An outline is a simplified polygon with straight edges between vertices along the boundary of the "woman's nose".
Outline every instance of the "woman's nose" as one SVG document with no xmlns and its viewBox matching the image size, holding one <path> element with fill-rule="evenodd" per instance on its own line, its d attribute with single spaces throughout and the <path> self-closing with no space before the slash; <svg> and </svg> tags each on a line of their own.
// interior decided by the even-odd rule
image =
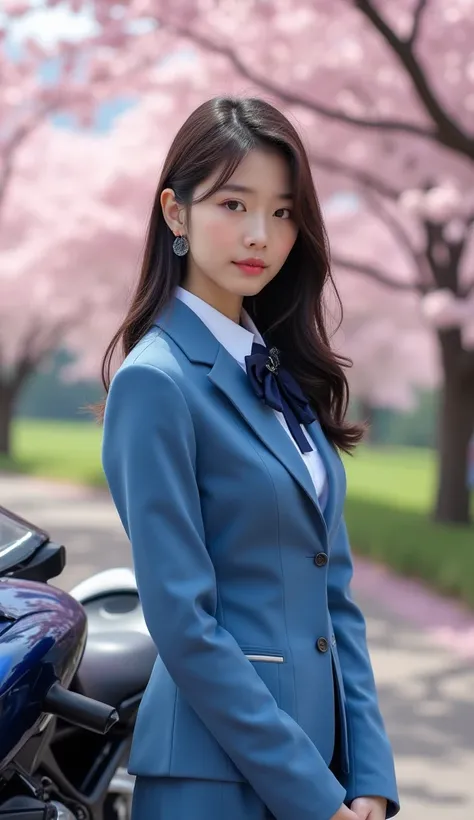
<svg viewBox="0 0 474 820">
<path fill-rule="evenodd" d="M 251 224 L 247 226 L 247 233 L 245 243 L 247 247 L 255 247 L 262 248 L 266 247 L 268 240 L 268 230 L 266 224 L 266 220 L 263 218 L 258 218 L 253 220 Z"/>
</svg>

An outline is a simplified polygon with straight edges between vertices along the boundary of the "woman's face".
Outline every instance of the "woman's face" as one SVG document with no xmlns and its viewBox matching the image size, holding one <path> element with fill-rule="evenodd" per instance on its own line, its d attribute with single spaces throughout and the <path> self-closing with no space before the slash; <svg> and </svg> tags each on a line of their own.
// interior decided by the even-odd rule
<svg viewBox="0 0 474 820">
<path fill-rule="evenodd" d="M 254 149 L 244 159 L 224 186 L 209 198 L 191 206 L 185 232 L 190 245 L 187 261 L 188 266 L 185 287 L 237 321 L 243 297 L 257 294 L 279 273 L 293 246 L 299 231 L 292 217 L 291 178 L 289 166 L 285 158 L 275 151 Z M 217 174 L 196 187 L 195 198 L 205 193 L 216 178 Z M 265 267 L 244 268 L 236 264 L 250 258 L 260 260 Z"/>
</svg>

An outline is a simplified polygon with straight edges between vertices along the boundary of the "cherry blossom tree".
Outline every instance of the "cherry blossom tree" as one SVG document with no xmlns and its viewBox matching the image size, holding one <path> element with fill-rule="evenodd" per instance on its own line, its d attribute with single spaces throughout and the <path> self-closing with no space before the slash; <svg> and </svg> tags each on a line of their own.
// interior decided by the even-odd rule
<svg viewBox="0 0 474 820">
<path fill-rule="evenodd" d="M 353 365 L 347 373 L 353 397 L 358 400 L 369 419 L 376 408 L 394 408 L 402 412 L 414 409 L 419 389 L 434 389 L 439 383 L 441 373 L 436 354 L 436 344 L 433 334 L 423 321 L 419 297 L 413 290 L 401 289 L 395 292 L 377 279 L 367 277 L 365 273 L 336 267 L 335 271 L 338 288 L 344 308 L 343 322 L 333 337 L 333 345 L 343 354 L 352 359 Z M 384 231 L 376 221 L 360 209 L 356 213 L 334 212 L 330 199 L 326 209 L 326 219 L 334 246 L 350 248 L 351 255 L 363 266 L 377 270 L 381 259 L 391 261 L 386 267 L 388 273 L 399 282 L 410 281 L 410 270 L 402 251 L 388 231 Z M 334 307 L 331 314 L 337 317 L 337 311 Z"/>
<path fill-rule="evenodd" d="M 15 403 L 26 381 L 63 342 L 73 327 L 93 315 L 102 294 L 102 287 L 92 287 L 87 267 L 78 268 L 77 246 L 86 247 L 91 228 L 99 219 L 99 206 L 92 197 L 87 197 L 84 185 L 84 173 L 88 173 L 88 161 L 95 156 L 92 146 L 83 144 L 81 137 L 43 125 L 15 155 L 15 172 L 4 198 L 0 234 L 0 453 L 10 453 L 10 424 Z M 71 163 L 71 151 L 75 161 Z"/>
<path fill-rule="evenodd" d="M 91 184 L 87 198 L 87 181 L 92 182 L 95 163 L 100 161 L 99 142 L 85 135 L 86 129 L 94 124 L 94 115 L 101 103 L 117 95 L 119 88 L 125 95 L 129 89 L 123 74 L 133 83 L 134 78 L 124 59 L 119 66 L 104 66 L 93 44 L 86 40 L 62 39 L 46 43 L 33 35 L 17 36 L 19 23 L 24 24 L 34 12 L 31 3 L 3 0 L 0 12 L 0 411 L 0 453 L 10 453 L 10 424 L 15 401 L 27 379 L 76 327 L 94 315 L 93 306 L 113 304 L 113 298 L 104 299 L 105 283 L 91 287 L 86 274 L 77 267 L 79 251 L 88 247 L 93 225 L 118 222 L 118 217 L 110 212 L 106 217 L 99 200 L 93 200 Z M 66 113 L 77 128 L 75 133 L 52 127 L 52 117 Z"/>
<path fill-rule="evenodd" d="M 134 121 L 124 117 L 124 126 L 105 134 L 71 131 L 44 124 L 16 153 L 14 174 L 8 188 L 0 228 L 0 452 L 9 453 L 11 446 L 11 422 L 16 400 L 27 379 L 61 346 L 73 353 L 73 362 L 61 371 L 64 379 L 97 378 L 102 354 L 123 316 L 138 267 L 148 211 L 166 148 L 164 133 L 158 125 L 165 117 L 171 130 L 176 127 L 173 101 L 168 94 L 155 94 L 141 105 L 141 116 L 152 111 L 154 127 L 146 132 L 147 152 L 135 112 Z"/>
<path fill-rule="evenodd" d="M 471 253 L 474 214 L 472 161 L 474 157 L 474 65 L 471 52 L 474 38 L 474 0 L 197 0 L 92 0 L 99 40 L 106 46 L 109 60 L 118 48 L 134 66 L 155 48 L 156 53 L 173 38 L 176 53 L 192 48 L 195 60 L 188 63 L 189 82 L 205 96 L 232 91 L 264 95 L 284 108 L 305 131 L 316 173 L 327 174 L 356 191 L 364 210 L 391 232 L 410 264 L 410 277 L 404 281 L 381 259 L 370 265 L 347 248 L 347 243 L 334 244 L 334 266 L 383 283 L 394 294 L 409 290 L 417 296 L 425 321 L 436 335 L 442 380 L 439 446 L 439 479 L 434 514 L 439 521 L 469 521 L 469 493 L 466 481 L 468 443 L 474 426 L 474 351 L 471 344 L 473 276 Z M 159 87 L 159 74 L 152 75 Z"/>
<path fill-rule="evenodd" d="M 430 386 L 436 371 L 441 387 L 441 403 L 439 419 L 440 475 L 436 512 L 441 520 L 465 521 L 469 514 L 469 493 L 466 484 L 468 447 L 474 424 L 474 252 L 471 203 L 457 185 L 404 191 L 395 202 L 360 188 L 365 215 L 359 214 L 355 225 L 348 219 L 327 219 L 334 252 L 333 259 L 340 278 L 342 271 L 359 285 L 362 298 L 370 283 L 383 289 L 376 310 L 381 319 L 393 327 L 392 355 L 385 358 L 386 375 L 392 372 L 390 364 L 406 345 L 412 344 L 412 374 L 419 368 L 419 378 L 427 380 L 425 386 Z M 363 368 L 366 353 L 356 343 L 352 354 Z M 407 327 L 407 319 L 412 329 L 414 318 L 417 326 L 418 341 L 416 345 Z M 374 333 L 373 340 L 378 355 L 383 349 Z M 379 387 L 383 391 L 384 377 L 381 366 Z M 354 310 L 352 305 L 347 311 L 349 323 Z M 360 332 L 353 341 L 361 342 Z M 426 337 L 428 330 L 431 336 L 430 345 Z M 437 340 L 437 353 L 432 343 Z M 428 344 L 431 352 L 427 361 Z"/>
<path fill-rule="evenodd" d="M 426 368 L 426 330 L 438 343 L 436 372 L 440 375 L 441 403 L 439 418 L 439 481 L 435 515 L 440 520 L 463 522 L 469 521 L 469 492 L 466 481 L 469 444 L 474 428 L 474 225 L 474 204 L 472 191 L 466 190 L 468 180 L 474 181 L 471 169 L 466 169 L 466 176 L 442 175 L 423 189 L 413 187 L 402 190 L 396 197 L 357 180 L 349 169 L 344 173 L 339 169 L 330 176 L 335 183 L 334 174 L 358 192 L 363 212 L 358 214 L 355 237 L 351 220 L 327 220 L 333 247 L 333 261 L 340 277 L 342 270 L 360 283 L 361 276 L 366 279 L 362 294 L 370 283 L 383 288 L 385 293 L 376 309 L 394 328 L 392 355 L 400 353 L 403 346 L 415 342 L 407 332 L 406 319 L 418 318 L 418 344 L 412 348 L 414 373 L 420 367 L 420 379 L 427 378 L 426 387 L 431 383 L 433 367 Z M 363 348 L 353 348 L 363 365 Z M 385 253 L 374 252 L 374 246 L 380 249 L 385 237 Z M 386 373 L 391 372 L 388 354 L 385 360 Z M 383 391 L 384 377 L 381 373 L 380 387 Z M 399 314 L 405 302 L 407 313 Z M 383 347 L 378 343 L 376 352 L 381 353 Z M 414 314 L 413 298 L 418 305 Z M 355 339 L 361 342 L 360 332 Z"/>
<path fill-rule="evenodd" d="M 41 73 L 60 52 L 43 45 L 34 39 L 26 38 L 20 43 L 14 38 L 16 20 L 26 10 L 27 4 L 7 2 L 2 7 L 0 24 L 0 195 L 0 453 L 8 453 L 10 448 L 10 420 L 15 400 L 23 384 L 46 352 L 51 350 L 57 342 L 60 322 L 54 323 L 52 328 L 43 318 L 38 325 L 38 317 L 47 314 L 52 290 L 38 268 L 52 238 L 50 223 L 48 233 L 44 231 L 48 201 L 37 183 L 48 157 L 48 142 L 37 138 L 52 115 L 73 103 L 77 113 L 84 112 L 85 95 L 83 85 L 74 81 L 75 58 L 73 49 L 63 48 L 61 68 L 56 63 L 56 80 L 45 82 Z M 28 309 L 35 302 L 38 316 L 33 322 Z"/>
</svg>

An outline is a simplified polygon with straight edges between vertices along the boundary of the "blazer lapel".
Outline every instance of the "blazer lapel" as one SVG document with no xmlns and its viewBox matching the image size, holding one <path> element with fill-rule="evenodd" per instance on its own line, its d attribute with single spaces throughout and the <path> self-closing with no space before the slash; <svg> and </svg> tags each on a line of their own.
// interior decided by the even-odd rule
<svg viewBox="0 0 474 820">
<path fill-rule="evenodd" d="M 222 346 L 220 346 L 215 362 L 208 376 L 214 385 L 224 393 L 254 432 L 266 446 L 286 468 L 304 491 L 316 509 L 326 531 L 326 523 L 320 508 L 316 491 L 310 475 L 301 457 L 292 441 L 276 417 L 272 409 L 258 400 L 255 395 L 245 372 Z"/>
<path fill-rule="evenodd" d="M 333 447 L 329 442 L 324 433 L 318 420 L 315 420 L 307 429 L 320 455 L 326 470 L 328 485 L 328 497 L 324 511 L 324 515 L 329 533 L 331 532 L 336 520 L 340 497 L 340 479 L 338 473 L 339 458 Z"/>
<path fill-rule="evenodd" d="M 213 335 L 197 315 L 179 299 L 175 299 L 155 323 L 168 333 L 192 362 L 210 365 L 209 379 L 228 399 L 263 443 L 285 467 L 303 490 L 317 511 L 326 537 L 334 514 L 335 474 L 333 466 L 334 455 L 318 423 L 314 422 L 308 429 L 321 455 L 327 471 L 329 495 L 324 516 L 321 510 L 314 485 L 306 466 L 297 449 L 271 409 L 257 399 L 251 387 L 246 373 Z"/>
</svg>

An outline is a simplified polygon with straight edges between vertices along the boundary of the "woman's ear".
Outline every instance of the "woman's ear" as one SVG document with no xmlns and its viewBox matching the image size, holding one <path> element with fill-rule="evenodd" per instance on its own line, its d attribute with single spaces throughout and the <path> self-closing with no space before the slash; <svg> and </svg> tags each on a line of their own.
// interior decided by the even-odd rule
<svg viewBox="0 0 474 820">
<path fill-rule="evenodd" d="M 164 218 L 169 228 L 176 236 L 185 234 L 186 230 L 185 212 L 185 208 L 177 203 L 174 191 L 170 188 L 166 188 L 161 192 L 160 201 Z"/>
</svg>

